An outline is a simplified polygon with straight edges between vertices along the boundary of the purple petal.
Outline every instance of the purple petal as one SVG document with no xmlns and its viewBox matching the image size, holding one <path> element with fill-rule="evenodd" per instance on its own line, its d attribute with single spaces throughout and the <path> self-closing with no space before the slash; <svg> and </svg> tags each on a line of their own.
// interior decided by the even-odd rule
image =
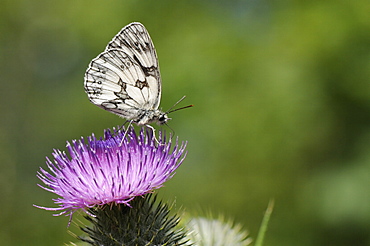
<svg viewBox="0 0 370 246">
<path fill-rule="evenodd" d="M 172 177 L 175 171 L 184 160 L 186 143 L 182 142 L 180 147 L 177 140 L 173 147 L 170 139 L 167 143 L 164 132 L 158 132 L 162 143 L 158 144 L 152 131 L 142 128 L 138 136 L 130 127 L 123 142 L 124 130 L 105 130 L 104 139 L 97 140 L 93 134 L 86 139 L 75 140 L 71 143 L 67 142 L 67 151 L 69 155 L 59 150 L 54 150 L 53 156 L 54 160 L 47 159 L 46 163 L 49 171 L 40 168 L 37 176 L 45 185 L 40 187 L 59 196 L 54 202 L 60 207 L 55 208 L 37 207 L 48 210 L 62 211 L 59 215 L 64 214 L 71 215 L 77 210 L 110 203 L 122 203 L 128 205 L 134 197 L 143 195 L 163 186 L 163 183 Z"/>
</svg>

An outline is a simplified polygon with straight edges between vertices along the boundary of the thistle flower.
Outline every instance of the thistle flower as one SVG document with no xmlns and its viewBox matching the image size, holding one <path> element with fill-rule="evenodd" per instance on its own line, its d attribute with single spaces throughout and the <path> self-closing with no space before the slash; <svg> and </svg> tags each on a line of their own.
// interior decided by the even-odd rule
<svg viewBox="0 0 370 246">
<path fill-rule="evenodd" d="M 55 211 L 62 211 L 58 215 L 66 214 L 71 216 L 78 209 L 86 210 L 97 205 L 112 204 L 124 204 L 130 207 L 130 201 L 136 197 L 141 196 L 161 187 L 166 180 L 170 179 L 185 157 L 184 151 L 187 143 L 179 145 L 177 140 L 172 149 L 171 140 L 167 141 L 164 133 L 159 132 L 161 144 L 158 145 L 152 130 L 142 128 L 138 136 L 131 127 L 124 138 L 125 130 L 106 130 L 103 138 L 98 139 L 93 135 L 87 138 L 87 144 L 84 138 L 73 140 L 71 144 L 67 141 L 67 151 L 69 155 L 59 150 L 53 150 L 54 162 L 47 158 L 48 171 L 41 168 L 37 176 L 45 185 L 40 187 L 57 195 L 60 197 L 52 200 L 60 207 L 51 208 L 36 206 L 43 209 Z"/>
<path fill-rule="evenodd" d="M 110 207 L 111 206 L 96 207 L 88 209 L 93 216 L 84 215 L 90 223 L 87 227 L 81 227 L 82 231 L 86 233 L 85 236 L 80 236 L 79 239 L 92 245 L 115 245 L 136 246 L 140 245 L 151 246 L 156 246 L 163 245 L 170 246 L 191 245 L 188 241 L 185 229 L 178 226 L 180 219 L 174 212 L 172 207 L 162 202 L 158 202 L 156 195 L 148 194 L 141 197 L 137 197 L 130 202 L 131 207 L 119 205 Z"/>
<path fill-rule="evenodd" d="M 198 246 L 221 246 L 226 245 L 241 246 L 245 246 L 250 245 L 252 240 L 248 237 L 248 233 L 242 230 L 241 225 L 237 224 L 236 225 L 230 221 L 225 221 L 221 216 L 219 220 L 200 217 L 198 218 L 194 218 L 189 221 L 186 227 L 191 232 L 188 236 L 191 242 Z"/>
</svg>

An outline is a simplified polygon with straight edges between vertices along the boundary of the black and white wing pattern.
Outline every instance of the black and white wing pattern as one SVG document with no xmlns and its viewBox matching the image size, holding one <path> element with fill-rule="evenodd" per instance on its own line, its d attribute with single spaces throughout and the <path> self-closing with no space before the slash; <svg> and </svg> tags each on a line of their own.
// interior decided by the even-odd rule
<svg viewBox="0 0 370 246">
<path fill-rule="evenodd" d="M 116 114 L 126 119 L 139 125 L 146 125 L 155 122 L 161 124 L 165 123 L 168 119 L 167 115 L 158 109 L 161 95 L 161 80 L 156 52 L 150 36 L 144 26 L 140 23 L 134 22 L 124 27 L 109 43 L 104 51 L 91 61 L 85 75 L 84 87 L 89 98 L 92 103 L 108 111 Z"/>
</svg>

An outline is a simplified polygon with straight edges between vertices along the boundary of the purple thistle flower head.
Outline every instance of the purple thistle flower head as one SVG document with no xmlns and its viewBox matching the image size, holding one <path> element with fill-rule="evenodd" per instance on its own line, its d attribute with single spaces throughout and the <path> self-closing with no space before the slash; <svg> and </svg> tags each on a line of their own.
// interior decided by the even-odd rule
<svg viewBox="0 0 370 246">
<path fill-rule="evenodd" d="M 167 142 L 164 133 L 158 132 L 162 143 L 158 144 L 152 130 L 142 128 L 138 136 L 131 127 L 124 138 L 124 130 L 106 130 L 104 139 L 97 140 L 94 135 L 88 137 L 86 144 L 84 137 L 71 143 L 67 142 L 67 149 L 69 156 L 64 152 L 55 149 L 53 154 L 54 162 L 47 158 L 48 171 L 41 168 L 37 176 L 45 185 L 39 187 L 56 194 L 60 197 L 52 200 L 60 207 L 55 208 L 35 207 L 55 211 L 61 211 L 58 215 L 66 214 L 71 216 L 78 209 L 84 209 L 106 204 L 112 203 L 129 205 L 130 201 L 137 196 L 143 195 L 161 187 L 166 180 L 170 179 L 185 157 L 186 142 L 179 145 L 177 139 L 175 145 L 171 149 L 171 139 Z"/>
</svg>

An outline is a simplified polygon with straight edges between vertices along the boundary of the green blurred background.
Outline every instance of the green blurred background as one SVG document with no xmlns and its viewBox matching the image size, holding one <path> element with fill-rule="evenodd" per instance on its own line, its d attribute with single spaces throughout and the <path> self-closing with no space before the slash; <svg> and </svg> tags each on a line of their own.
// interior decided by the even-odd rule
<svg viewBox="0 0 370 246">
<path fill-rule="evenodd" d="M 163 199 L 173 201 L 191 214 L 203 210 L 217 214 L 222 213 L 242 224 L 255 239 L 265 209 L 270 199 L 275 198 L 275 209 L 271 219 L 265 245 L 370 245 L 370 6 L 367 0 L 343 1 L 339 0 L 283 1 L 256 0 L 180 1 L 162 0 L 148 1 L 96 1 L 2 0 L 0 4 L 0 74 L 1 92 L 0 146 L 1 184 L 0 241 L 2 245 L 59 245 L 76 240 L 67 232 L 67 217 L 53 217 L 52 213 L 34 208 L 32 204 L 51 206 L 54 195 L 37 187 L 36 173 L 40 166 L 45 168 L 45 156 L 51 156 L 53 148 L 65 149 L 65 141 L 94 133 L 100 137 L 104 129 L 122 124 L 123 120 L 91 104 L 83 90 L 83 79 L 88 63 L 104 49 L 106 45 L 121 28 L 132 21 L 140 21 L 147 27 L 155 44 L 160 62 L 163 84 L 161 105 L 165 111 L 184 95 L 188 95 L 183 105 L 192 104 L 196 107 L 171 114 L 170 125 L 181 140 L 188 140 L 188 156 L 174 177 L 158 193 Z M 72 225 L 68 230 L 80 235 L 77 225 Z"/>
</svg>

